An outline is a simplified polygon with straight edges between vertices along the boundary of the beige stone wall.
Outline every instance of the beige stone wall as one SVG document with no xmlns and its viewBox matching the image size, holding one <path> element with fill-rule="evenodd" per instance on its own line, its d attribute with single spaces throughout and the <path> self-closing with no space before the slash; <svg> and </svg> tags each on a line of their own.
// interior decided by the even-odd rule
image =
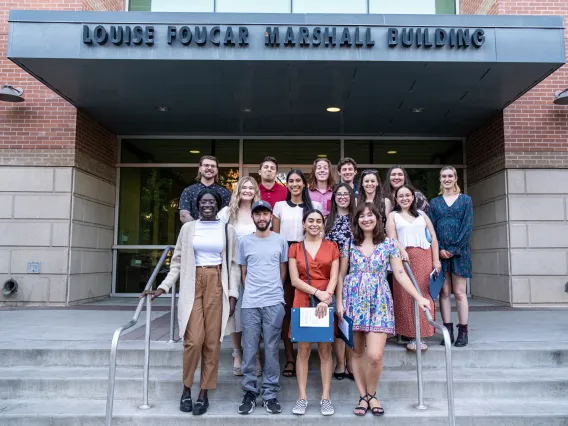
<svg viewBox="0 0 568 426">
<path fill-rule="evenodd" d="M 2 166 L 0 170 L 0 286 L 11 277 L 19 283 L 19 292 L 6 298 L 0 292 L 0 304 L 45 304 L 64 305 L 106 296 L 111 292 L 111 285 L 115 190 L 114 185 L 72 167 L 20 167 Z M 27 273 L 28 262 L 41 262 L 40 274 Z"/>
<path fill-rule="evenodd" d="M 565 291 L 565 286 L 568 281 L 568 170 L 508 169 L 476 183 L 468 188 L 474 204 L 474 225 L 471 242 L 472 247 L 473 277 L 471 281 L 471 292 L 473 296 L 501 301 L 516 306 L 568 304 L 568 295 Z"/>
<path fill-rule="evenodd" d="M 73 212 L 71 228 L 69 294 L 68 302 L 73 303 L 108 295 L 111 291 L 112 259 L 113 232 L 114 224 L 115 186 L 99 178 L 76 169 L 74 174 L 73 207 Z"/>
<path fill-rule="evenodd" d="M 507 170 L 508 184 L 509 215 L 512 303 L 513 305 L 568 304 L 568 293 L 564 292 L 568 278 L 568 170 L 544 170 L 526 169 L 526 170 Z"/>
<path fill-rule="evenodd" d="M 502 171 L 490 177 L 477 182 L 472 185 L 468 186 L 468 192 L 472 199 L 474 210 L 474 220 L 471 241 L 473 272 L 473 276 L 471 280 L 471 294 L 476 297 L 484 298 L 509 303 L 511 298 L 510 285 L 508 240 L 506 172 Z"/>
<path fill-rule="evenodd" d="M 17 304 L 25 303 L 38 304 L 42 303 L 65 304 L 67 297 L 68 263 L 71 208 L 72 167 L 20 167 L 2 166 L 0 170 L 0 286 L 9 278 L 15 279 L 19 285 L 18 293 L 7 299 L 0 292 L 0 301 Z M 27 262 L 41 262 L 40 274 L 27 274 Z"/>
</svg>

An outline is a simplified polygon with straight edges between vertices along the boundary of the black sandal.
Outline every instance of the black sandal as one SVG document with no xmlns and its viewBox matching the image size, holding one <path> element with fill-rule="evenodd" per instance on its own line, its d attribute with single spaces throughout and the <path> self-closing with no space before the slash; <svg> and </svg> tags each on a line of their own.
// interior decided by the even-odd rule
<svg viewBox="0 0 568 426">
<path fill-rule="evenodd" d="M 355 381 L 354 376 L 347 368 L 347 366 L 344 374 L 344 377 L 349 379 L 353 381 Z"/>
<path fill-rule="evenodd" d="M 379 400 L 376 397 L 376 391 L 374 395 L 367 394 L 368 398 L 369 397 L 367 401 L 368 401 L 371 411 L 374 416 L 381 416 L 385 414 L 383 407 L 379 406 L 380 407 L 375 407 L 371 408 L 370 405 L 370 401 L 373 399 L 378 400 L 376 401 L 380 404 Z"/>
<path fill-rule="evenodd" d="M 347 376 L 346 371 L 340 373 L 335 371 L 334 371 L 333 375 L 335 379 L 340 380 L 342 380 L 346 378 Z"/>
<path fill-rule="evenodd" d="M 296 375 L 295 363 L 291 361 L 286 362 L 285 367 L 282 373 L 282 376 L 290 378 L 295 377 Z M 291 364 L 293 368 L 290 369 L 286 368 L 289 364 Z"/>
<path fill-rule="evenodd" d="M 358 406 L 354 409 L 354 410 L 354 414 L 357 416 L 365 416 L 369 408 L 369 401 L 367 398 L 368 395 L 366 395 L 360 397 Z M 360 402 L 363 401 L 367 402 L 368 406 L 366 407 L 361 406 Z M 364 412 L 360 413 L 355 412 L 357 410 L 363 411 Z"/>
</svg>

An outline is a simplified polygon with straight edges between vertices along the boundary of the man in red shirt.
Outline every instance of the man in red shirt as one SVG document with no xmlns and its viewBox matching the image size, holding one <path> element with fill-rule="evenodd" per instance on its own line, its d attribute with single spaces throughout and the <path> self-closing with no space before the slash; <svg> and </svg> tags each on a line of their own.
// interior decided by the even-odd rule
<svg viewBox="0 0 568 426">
<path fill-rule="evenodd" d="M 281 201 L 285 201 L 287 197 L 287 188 L 275 181 L 278 173 L 278 165 L 277 160 L 273 157 L 268 156 L 261 162 L 259 171 L 261 182 L 259 185 L 260 197 L 262 200 L 266 201 L 274 208 L 275 203 Z"/>
</svg>

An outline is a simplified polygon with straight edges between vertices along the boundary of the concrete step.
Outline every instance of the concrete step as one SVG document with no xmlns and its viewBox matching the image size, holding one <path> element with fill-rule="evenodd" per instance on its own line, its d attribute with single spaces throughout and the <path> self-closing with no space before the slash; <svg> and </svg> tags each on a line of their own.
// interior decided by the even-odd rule
<svg viewBox="0 0 568 426">
<path fill-rule="evenodd" d="M 568 368 L 508 369 L 489 369 L 454 368 L 454 390 L 456 398 L 568 398 Z M 81 398 L 104 399 L 107 391 L 108 369 L 103 367 L 48 367 L 41 369 L 33 367 L 0 368 L 0 398 Z M 416 371 L 386 368 L 380 382 L 379 395 L 393 399 L 404 399 L 417 395 Z M 177 400 L 181 391 L 181 368 L 154 368 L 150 370 L 149 394 L 151 400 Z M 124 400 L 136 400 L 141 399 L 143 368 L 118 367 L 114 397 Z M 212 398 L 219 400 L 232 400 L 240 397 L 242 378 L 234 376 L 228 369 L 220 369 L 217 390 L 212 391 Z M 424 395 L 430 398 L 446 400 L 445 371 L 432 369 L 424 371 Z M 332 398 L 340 400 L 355 400 L 359 394 L 352 380 L 332 381 Z M 297 379 L 283 377 L 280 381 L 281 387 L 279 397 L 284 400 L 294 400 L 297 396 Z M 308 376 L 309 394 L 316 398 L 321 388 L 321 379 L 319 368 L 311 368 Z M 197 391 L 199 376 L 198 370 L 195 387 Z"/>
<path fill-rule="evenodd" d="M 426 401 L 428 409 L 423 411 L 414 408 L 415 401 L 404 399 L 386 399 L 381 401 L 387 414 L 378 421 L 370 412 L 363 418 L 357 418 L 351 413 L 357 400 L 334 400 L 336 415 L 323 419 L 319 411 L 319 400 L 310 400 L 307 413 L 303 416 L 294 416 L 291 412 L 294 401 L 282 401 L 283 412 L 278 415 L 268 414 L 262 407 L 258 407 L 251 415 L 237 415 L 237 408 L 240 402 L 240 398 L 221 402 L 211 401 L 209 412 L 198 418 L 199 424 L 203 426 L 240 425 L 287 425 L 292 422 L 299 425 L 313 425 L 325 423 L 339 426 L 354 422 L 368 424 L 379 421 L 382 426 L 418 425 L 423 426 L 442 426 L 447 424 L 447 406 L 445 400 Z M 530 403 L 525 400 L 512 399 L 480 399 L 456 400 L 457 426 L 566 426 L 568 415 L 568 402 L 565 398 L 551 401 L 531 398 Z M 25 400 L 9 399 L 0 401 L 0 424 L 7 426 L 104 426 L 105 401 L 100 400 L 78 399 Z M 128 401 L 116 401 L 112 424 L 123 426 L 184 426 L 197 419 L 192 414 L 179 412 L 177 397 L 175 400 L 153 401 L 154 405 L 150 410 L 141 410 L 137 408 L 138 402 Z"/>
<path fill-rule="evenodd" d="M 473 343 L 464 348 L 452 348 L 453 367 L 481 368 L 489 366 L 493 368 L 534 368 L 538 367 L 549 368 L 568 366 L 568 344 L 564 343 L 537 343 Z M 110 342 L 101 342 L 21 341 L 19 342 L 1 342 L 0 347 L 0 358 L 5 366 L 81 366 L 96 367 L 107 366 L 109 362 Z M 151 364 L 155 367 L 181 367 L 181 353 L 183 348 L 181 343 L 152 342 Z M 384 364 L 386 368 L 413 368 L 416 363 L 416 355 L 405 350 L 404 346 L 388 343 L 385 349 Z M 126 341 L 119 344 L 118 366 L 142 366 L 144 361 L 143 341 Z M 429 349 L 423 356 L 423 364 L 425 369 L 445 367 L 444 349 L 435 342 L 430 343 Z M 225 340 L 221 354 L 220 365 L 225 366 L 232 366 L 230 343 Z M 313 353 L 313 363 L 318 363 L 317 354 Z M 280 359 L 284 359 L 282 351 Z"/>
</svg>

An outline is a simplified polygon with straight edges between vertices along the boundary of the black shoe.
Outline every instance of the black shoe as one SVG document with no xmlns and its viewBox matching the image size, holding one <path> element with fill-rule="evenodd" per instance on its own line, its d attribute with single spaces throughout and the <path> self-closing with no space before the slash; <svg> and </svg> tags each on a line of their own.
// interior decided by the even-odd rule
<svg viewBox="0 0 568 426">
<path fill-rule="evenodd" d="M 455 346 L 458 347 L 463 347 L 467 345 L 468 343 L 468 328 L 467 324 L 463 325 L 462 324 L 458 324 L 457 326 L 458 330 L 458 336 L 455 342 Z"/>
<path fill-rule="evenodd" d="M 453 344 L 455 340 L 454 338 L 454 334 L 453 323 L 443 323 L 443 324 L 447 329 L 449 333 L 450 337 L 451 344 Z M 445 344 L 444 339 L 442 339 L 441 344 L 443 347 Z"/>
<path fill-rule="evenodd" d="M 180 411 L 185 412 L 191 412 L 193 407 L 192 404 L 191 393 L 184 390 L 181 397 L 180 402 Z"/>
<path fill-rule="evenodd" d="M 281 413 L 282 409 L 280 404 L 276 398 L 274 398 L 267 400 L 263 400 L 263 405 L 268 413 L 275 414 Z"/>
<path fill-rule="evenodd" d="M 201 415 L 206 413 L 209 406 L 209 403 L 208 398 L 206 398 L 203 400 L 198 399 L 194 405 L 193 410 L 193 415 Z"/>
<path fill-rule="evenodd" d="M 240 406 L 239 405 L 238 412 L 240 414 L 248 414 L 252 413 L 256 405 L 256 396 L 253 392 L 249 391 L 247 391 Z"/>
</svg>

